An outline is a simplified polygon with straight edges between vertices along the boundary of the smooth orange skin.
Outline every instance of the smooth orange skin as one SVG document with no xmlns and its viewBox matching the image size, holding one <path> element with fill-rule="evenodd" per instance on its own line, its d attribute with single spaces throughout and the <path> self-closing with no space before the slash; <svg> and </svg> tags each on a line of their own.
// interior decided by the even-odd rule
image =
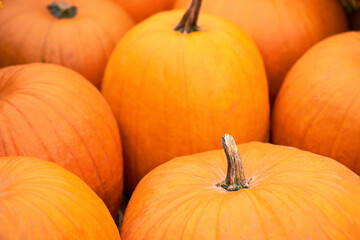
<svg viewBox="0 0 360 240">
<path fill-rule="evenodd" d="M 306 50 L 319 41 L 330 35 L 348 30 L 346 15 L 337 0 L 261 0 L 203 0 L 202 11 L 222 16 L 236 23 L 250 36 L 254 39 L 263 57 L 269 83 L 269 87 L 271 102 L 275 99 L 287 72 L 288 72 L 297 59 L 301 57 Z M 177 0 L 175 4 L 175 8 L 186 8 L 190 0 Z"/>
<path fill-rule="evenodd" d="M 171 9 L 174 3 L 174 0 L 150 0 L 152 1 L 146 0 L 112 0 L 118 3 L 131 15 L 136 22 L 140 22 L 145 19 L 158 12 L 167 10 Z"/>
<path fill-rule="evenodd" d="M 184 11 L 173 11 L 159 14 L 133 28 L 118 44 L 108 64 L 102 86 L 102 91 L 114 112 L 120 127 L 124 151 L 125 171 L 125 189 L 131 193 L 142 177 L 155 167 L 175 157 L 218 148 L 218 137 L 225 132 L 230 132 L 239 143 L 253 140 L 267 141 L 269 127 L 269 107 L 267 82 L 261 57 L 253 42 L 235 25 L 217 17 L 200 15 L 199 24 L 202 30 L 188 34 L 182 34 L 173 30 Z"/>
<path fill-rule="evenodd" d="M 273 143 L 292 146 L 336 159 L 360 175 L 360 97 L 359 93 L 360 85 L 360 32 L 349 32 L 328 38 L 311 48 L 293 67 L 286 78 L 275 104 L 273 115 L 272 129 Z"/>
<path fill-rule="evenodd" d="M 242 159 L 246 177 L 251 180 L 249 189 L 241 189 L 232 193 L 216 185 L 226 177 L 226 158 L 223 150 L 211 151 L 194 155 L 177 158 L 162 165 L 152 171 L 142 179 L 134 192 L 126 209 L 124 220 L 121 231 L 122 240 L 155 239 L 202 239 L 206 240 L 225 239 L 249 239 L 253 240 L 274 239 L 289 239 L 293 240 L 314 239 L 320 240 L 324 239 L 355 240 L 360 238 L 360 178 L 346 167 L 331 159 L 293 148 L 256 142 L 238 145 Z"/>
<path fill-rule="evenodd" d="M 57 163 L 81 178 L 101 197 L 115 217 L 120 206 L 122 198 L 123 180 L 123 167 L 120 138 L 116 121 L 107 103 L 98 90 L 85 79 L 74 71 L 58 65 L 37 63 L 37 64 L 20 65 L 0 69 L 0 156 L 31 156 Z"/>
<path fill-rule="evenodd" d="M 94 0 L 64 0 L 64 1 L 77 7 L 77 14 L 74 18 L 68 19 L 57 19 L 52 16 L 46 6 L 56 0 L 3 0 L 3 8 L 0 15 L 0 68 L 11 65 L 38 62 L 56 63 L 72 69 L 80 73 L 97 87 L 100 86 L 106 64 L 111 53 L 116 44 L 119 40 L 134 24 L 130 16 L 120 7 L 110 1 Z"/>
<path fill-rule="evenodd" d="M 120 238 L 116 225 L 104 203 L 81 179 L 56 164 L 34 158 L 24 157 L 1 157 L 0 163 L 0 239 L 22 240 L 25 239 L 44 239 L 53 240 L 72 239 L 95 240 L 102 239 L 115 240 Z"/>
</svg>

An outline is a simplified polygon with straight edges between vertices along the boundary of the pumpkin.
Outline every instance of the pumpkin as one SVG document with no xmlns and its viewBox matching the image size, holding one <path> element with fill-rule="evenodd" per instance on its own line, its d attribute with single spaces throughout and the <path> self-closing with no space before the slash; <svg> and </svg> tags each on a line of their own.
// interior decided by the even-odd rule
<svg viewBox="0 0 360 240">
<path fill-rule="evenodd" d="M 107 208 L 100 198 L 79 178 L 56 164 L 34 158 L 24 157 L 1 157 L 0 162 L 0 239 L 11 239 L 15 240 L 26 239 L 82 239 L 86 240 L 93 239 L 107 239 L 112 240 L 120 238 L 117 228 Z"/>
<path fill-rule="evenodd" d="M 31 156 L 57 163 L 81 178 L 101 197 L 115 217 L 120 206 L 122 197 L 123 177 L 123 170 L 120 137 L 115 119 L 108 105 L 98 90 L 79 74 L 73 71 L 58 65 L 37 63 L 7 67 L 0 70 L 0 156 Z"/>
<path fill-rule="evenodd" d="M 296 64 L 289 73 L 275 103 L 272 126 L 273 143 L 293 146 L 332 158 L 339 161 L 360 175 L 360 97 L 359 93 L 360 85 L 360 32 L 348 32 L 327 39 L 321 42 L 308 51 Z"/>
<path fill-rule="evenodd" d="M 269 87 L 271 102 L 273 102 L 287 73 L 298 58 L 302 56 L 304 52 L 317 42 L 333 34 L 339 33 L 347 30 L 347 21 L 346 16 L 340 4 L 335 0 L 302 0 L 290 1 L 258 0 L 254 1 L 244 0 L 208 0 L 203 2 L 203 11 L 222 16 L 236 23 L 248 34 L 254 39 L 263 57 L 269 83 Z M 177 8 L 187 6 L 189 0 L 177 0 L 175 4 Z"/>
<path fill-rule="evenodd" d="M 242 142 L 254 140 L 265 141 L 268 135 L 269 121 L 269 108 L 267 82 L 262 60 L 254 43 L 234 24 L 213 16 L 201 15 L 197 26 L 196 21 L 200 5 L 198 0 L 192 4 L 177 27 L 174 29 L 183 12 L 175 11 L 161 13 L 141 23 L 128 32 L 116 47 L 107 66 L 101 90 L 114 112 L 120 128 L 124 152 L 125 178 L 125 188 L 129 194 L 143 176 L 158 165 L 175 157 L 217 148 L 216 136 L 228 130 Z"/>
<path fill-rule="evenodd" d="M 122 239 L 204 239 L 208 240 L 217 239 L 358 239 L 360 238 L 360 178 L 346 167 L 331 159 L 293 148 L 256 142 L 240 144 L 237 151 L 235 142 L 225 135 L 223 142 L 227 157 L 219 150 L 212 151 L 176 158 L 156 168 L 143 178 L 134 192 L 127 207 L 121 231 Z"/>
<path fill-rule="evenodd" d="M 175 0 L 150 0 L 152 1 L 146 0 L 113 0 L 115 1 L 121 5 L 133 18 L 136 22 L 139 22 L 143 20 L 160 11 L 168 10 L 172 8 L 174 1 Z"/>
<path fill-rule="evenodd" d="M 69 68 L 73 69 L 81 74 L 99 88 L 105 66 L 112 51 L 115 45 L 127 30 L 133 26 L 133 21 L 129 15 L 120 7 L 110 1 L 90 0 L 63 0 L 59 1 L 49 0 L 3 0 L 4 7 L 1 11 L 0 18 L 0 68 L 11 65 L 38 62 L 43 62 L 60 64 Z"/>
</svg>

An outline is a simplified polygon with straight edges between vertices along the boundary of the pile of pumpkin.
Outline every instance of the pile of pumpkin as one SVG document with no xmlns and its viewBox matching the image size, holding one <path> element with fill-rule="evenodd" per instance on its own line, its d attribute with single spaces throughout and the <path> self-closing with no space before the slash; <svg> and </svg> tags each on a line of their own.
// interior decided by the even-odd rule
<svg viewBox="0 0 360 240">
<path fill-rule="evenodd" d="M 191 0 L 144 0 L 3 0 L 0 13 L 0 239 L 120 239 L 118 215 L 125 211 L 121 232 L 121 239 L 360 239 L 360 80 L 360 32 L 349 31 L 349 26 L 359 27 L 358 1 L 316 0 L 277 1 L 265 0 Z"/>
</svg>

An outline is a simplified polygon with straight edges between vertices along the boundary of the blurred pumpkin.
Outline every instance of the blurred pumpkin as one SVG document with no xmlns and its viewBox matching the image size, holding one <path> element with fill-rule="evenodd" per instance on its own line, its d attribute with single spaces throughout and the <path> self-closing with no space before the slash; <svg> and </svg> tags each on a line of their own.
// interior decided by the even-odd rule
<svg viewBox="0 0 360 240">
<path fill-rule="evenodd" d="M 205 15 L 200 16 L 200 25 L 196 24 L 201 1 L 195 0 L 185 14 L 178 26 L 174 29 L 183 12 L 175 11 L 161 13 L 141 23 L 128 32 L 117 46 L 108 63 L 102 87 L 102 91 L 114 112 L 120 127 L 124 151 L 125 177 L 125 186 L 130 194 L 138 182 L 144 175 L 157 166 L 175 157 L 217 148 L 217 136 L 226 131 L 232 132 L 241 142 L 254 140 L 263 141 L 267 140 L 269 125 L 269 107 L 267 82 L 261 57 L 253 41 L 234 24 L 216 17 Z"/>
<path fill-rule="evenodd" d="M 120 138 L 115 119 L 109 107 L 100 93 L 85 79 L 75 72 L 58 65 L 37 63 L 7 67 L 0 70 L 0 156 L 31 156 L 57 163 L 80 177 L 102 198 L 115 217 L 121 203 L 123 182 L 123 171 Z"/>
<path fill-rule="evenodd" d="M 203 4 L 203 11 L 222 16 L 236 23 L 248 34 L 253 38 L 259 48 L 264 60 L 266 70 L 269 83 L 269 88 L 271 101 L 273 102 L 287 73 L 298 58 L 308 49 L 314 44 L 330 35 L 345 31 L 348 27 L 345 13 L 341 6 L 337 0 L 298 0 L 294 1 L 282 0 L 257 0 L 253 1 L 245 0 L 206 0 Z M 175 4 L 176 8 L 187 6 L 189 0 L 177 0 Z"/>
<path fill-rule="evenodd" d="M 133 26 L 133 21 L 127 13 L 120 7 L 110 1 L 92 0 L 63 0 L 59 1 L 47 0 L 3 0 L 4 7 L 1 11 L 0 18 L 0 67 L 18 64 L 37 62 L 43 62 L 60 64 L 75 70 L 84 76 L 96 86 L 99 87 L 102 79 L 105 66 L 112 51 L 115 45 L 127 30 Z"/>
<path fill-rule="evenodd" d="M 227 157 L 228 167 L 226 167 L 225 154 L 219 150 L 176 158 L 156 168 L 143 178 L 134 192 L 127 207 L 121 233 L 122 239 L 202 239 L 206 240 L 219 239 L 318 239 L 360 239 L 360 178 L 346 167 L 331 159 L 297 149 L 256 142 L 240 144 L 237 149 L 232 137 L 224 136 L 223 142 Z"/>
<path fill-rule="evenodd" d="M 124 7 L 124 8 L 133 18 L 137 22 L 139 22 L 143 20 L 160 11 L 168 10 L 172 8 L 174 1 L 175 0 L 150 0 L 152 1 L 146 0 L 114 0 Z"/>
<path fill-rule="evenodd" d="M 0 239 L 10 239 L 14 240 L 29 239 L 77 239 L 90 240 L 107 239 L 111 240 L 120 239 L 118 230 L 108 210 L 102 200 L 80 179 L 56 164 L 34 158 L 22 157 L 2 157 L 0 161 Z"/>
<path fill-rule="evenodd" d="M 349 32 L 331 37 L 321 42 L 312 48 L 296 63 L 287 76 L 276 101 L 273 116 L 272 129 L 273 143 L 292 146 L 336 159 L 360 175 L 360 73 L 360 32 Z"/>
</svg>

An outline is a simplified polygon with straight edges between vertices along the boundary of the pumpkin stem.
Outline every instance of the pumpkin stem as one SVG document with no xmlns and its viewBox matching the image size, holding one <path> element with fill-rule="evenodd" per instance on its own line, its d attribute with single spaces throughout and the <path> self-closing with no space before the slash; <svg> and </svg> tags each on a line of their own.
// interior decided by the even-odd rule
<svg viewBox="0 0 360 240">
<path fill-rule="evenodd" d="M 221 138 L 223 148 L 225 152 L 227 158 L 227 162 L 228 166 L 226 179 L 219 184 L 222 187 L 228 191 L 236 191 L 243 188 L 249 188 L 250 186 L 249 181 L 245 177 L 245 176 L 240 155 L 235 142 L 232 136 L 227 134 Z"/>
<path fill-rule="evenodd" d="M 59 19 L 64 18 L 72 18 L 76 15 L 77 11 L 77 8 L 74 6 L 62 1 L 57 1 L 59 2 L 54 2 L 46 6 L 54 17 Z"/>
<path fill-rule="evenodd" d="M 199 31 L 201 29 L 197 26 L 197 22 L 200 9 L 202 0 L 192 0 L 192 1 L 181 20 L 175 28 L 175 30 L 180 32 L 181 33 L 190 33 L 195 31 Z"/>
</svg>

